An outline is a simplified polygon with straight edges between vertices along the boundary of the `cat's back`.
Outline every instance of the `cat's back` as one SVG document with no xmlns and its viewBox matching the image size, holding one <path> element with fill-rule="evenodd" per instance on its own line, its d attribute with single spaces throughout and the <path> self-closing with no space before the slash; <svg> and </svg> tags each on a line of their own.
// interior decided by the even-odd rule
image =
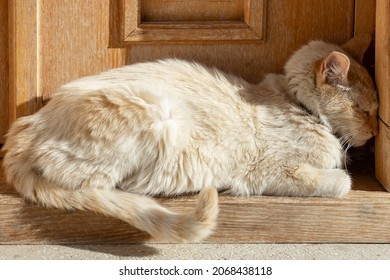
<svg viewBox="0 0 390 280">
<path fill-rule="evenodd" d="M 251 86 L 240 78 L 200 64 L 176 59 L 166 59 L 153 62 L 138 63 L 110 70 L 96 75 L 83 78 L 69 83 L 61 87 L 58 93 L 53 96 L 54 103 L 60 104 L 57 108 L 63 108 L 65 104 L 75 109 L 80 107 L 80 111 L 84 112 L 98 108 L 110 110 L 108 103 L 125 108 L 124 104 L 140 104 L 140 106 L 132 106 L 128 112 L 128 119 L 134 119 L 134 114 L 140 111 L 136 108 L 146 108 L 149 116 L 157 114 L 164 120 L 174 119 L 192 128 L 194 136 L 206 133 L 212 138 L 218 133 L 227 132 L 242 126 L 241 119 L 247 119 L 252 110 L 240 94 Z M 143 123 L 148 124 L 148 119 L 152 122 L 155 117 L 147 118 L 142 117 Z M 100 118 L 105 118 L 110 113 L 106 110 Z"/>
<path fill-rule="evenodd" d="M 211 68 L 198 63 L 177 59 L 163 59 L 158 61 L 148 62 L 143 62 L 112 69 L 102 73 L 76 80 L 62 86 L 60 90 L 69 92 L 75 90 L 90 91 L 116 87 L 134 87 L 143 88 L 154 87 L 158 93 L 166 89 L 167 90 L 177 89 L 183 92 L 190 91 L 196 92 L 200 95 L 213 92 L 214 95 L 221 93 L 228 95 L 232 95 L 235 90 L 246 86 L 247 84 L 244 80 L 236 76 L 227 74 L 215 68 Z"/>
</svg>

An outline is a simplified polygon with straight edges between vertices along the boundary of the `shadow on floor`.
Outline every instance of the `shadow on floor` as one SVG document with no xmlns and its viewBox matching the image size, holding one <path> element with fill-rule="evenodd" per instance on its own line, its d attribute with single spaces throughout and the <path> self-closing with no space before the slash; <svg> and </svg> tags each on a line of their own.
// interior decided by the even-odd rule
<svg viewBox="0 0 390 280">
<path fill-rule="evenodd" d="M 74 245 L 70 244 L 62 245 L 69 248 L 82 250 L 99 253 L 107 254 L 119 257 L 144 257 L 153 256 L 159 254 L 159 250 L 151 246 L 144 244 L 92 244 L 88 245 L 78 244 Z"/>
</svg>

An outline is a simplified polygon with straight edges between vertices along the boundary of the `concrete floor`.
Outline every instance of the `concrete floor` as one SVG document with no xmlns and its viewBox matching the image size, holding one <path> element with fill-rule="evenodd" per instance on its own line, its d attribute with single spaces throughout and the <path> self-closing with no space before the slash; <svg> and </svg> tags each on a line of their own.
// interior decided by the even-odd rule
<svg viewBox="0 0 390 280">
<path fill-rule="evenodd" d="M 344 259 L 363 260 L 390 260 L 390 244 L 274 244 L 171 244 L 121 245 L 116 245 L 13 245 L 0 245 L 0 259 L 39 259 L 43 260 L 52 259 L 61 260 L 108 259 L 114 260 L 129 259 L 147 260 L 158 259 L 178 259 L 182 260 L 189 259 L 248 259 L 281 260 L 299 259 L 312 260 L 324 260 L 331 259 L 340 260 Z"/>
</svg>

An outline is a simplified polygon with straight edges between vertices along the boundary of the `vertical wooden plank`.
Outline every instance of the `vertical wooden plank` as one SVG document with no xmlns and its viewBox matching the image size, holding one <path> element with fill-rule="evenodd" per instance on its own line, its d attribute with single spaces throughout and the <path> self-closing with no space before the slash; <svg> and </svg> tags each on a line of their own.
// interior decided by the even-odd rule
<svg viewBox="0 0 390 280">
<path fill-rule="evenodd" d="M 376 81 L 380 102 L 379 111 L 380 125 L 379 134 L 376 138 L 376 175 L 378 179 L 386 189 L 390 191 L 390 159 L 389 155 L 390 151 L 390 130 L 389 126 L 390 122 L 390 0 L 377 0 L 376 27 L 376 34 L 375 55 L 376 59 L 375 64 Z"/>
<path fill-rule="evenodd" d="M 125 37 L 125 25 L 124 23 L 126 14 L 124 8 L 124 0 L 110 0 L 109 5 L 109 11 L 110 9 L 109 18 L 109 38 L 108 47 L 113 48 L 121 47 L 123 45 L 123 41 Z"/>
<path fill-rule="evenodd" d="M 376 0 L 355 0 L 355 14 L 354 31 L 354 35 L 362 34 L 363 33 L 368 33 L 373 34 L 375 30 L 376 3 Z"/>
<path fill-rule="evenodd" d="M 262 40 L 265 40 L 266 25 L 267 20 L 266 16 L 267 12 L 266 8 L 267 6 L 267 0 L 259 1 L 254 1 L 246 0 L 244 3 L 244 12 L 245 22 L 260 36 Z"/>
<path fill-rule="evenodd" d="M 11 123 L 18 117 L 30 114 L 36 111 L 41 105 L 41 101 L 37 89 L 37 33 L 37 7 L 39 4 L 39 0 L 11 0 L 8 2 L 9 8 L 9 85 L 9 118 Z"/>
<path fill-rule="evenodd" d="M 36 112 L 51 95 L 61 84 L 80 77 L 97 73 L 115 67 L 123 65 L 125 56 L 122 49 L 108 49 L 110 32 L 109 17 L 109 0 L 68 1 L 54 0 L 9 0 L 9 8 L 9 74 L 9 94 L 7 98 L 10 110 L 8 113 L 10 122 L 21 116 L 28 115 Z"/>
<path fill-rule="evenodd" d="M 110 6 L 119 9 L 123 7 L 110 0 L 90 0 L 78 1 L 74 0 L 70 1 L 56 0 L 41 0 L 41 5 L 39 16 L 39 37 L 40 46 L 39 53 L 41 60 L 40 72 L 45 75 L 40 76 L 41 94 L 44 100 L 49 99 L 51 95 L 62 84 L 81 77 L 98 73 L 114 67 L 123 66 L 125 55 L 123 49 L 109 49 L 110 39 L 115 41 L 115 36 L 120 36 L 116 30 L 114 38 L 109 36 L 111 33 L 110 28 L 115 28 L 118 26 L 112 25 L 116 19 L 110 19 L 109 10 Z"/>
<path fill-rule="evenodd" d="M 390 192 L 390 178 L 389 174 L 390 168 L 390 126 L 384 123 L 383 121 L 379 120 L 379 127 L 380 133 L 376 138 L 375 155 L 376 175 L 381 184 Z"/>
<path fill-rule="evenodd" d="M 121 38 L 123 39 L 131 34 L 138 26 L 141 21 L 141 13 L 139 0 L 124 0 L 126 1 L 122 4 L 122 8 L 125 15 L 125 25 L 124 27 L 125 37 Z"/>
<path fill-rule="evenodd" d="M 9 69 L 8 46 L 8 1 L 0 1 L 0 144 L 4 143 L 4 136 L 8 128 L 9 122 L 8 118 L 9 114 L 8 94 L 9 80 Z"/>
<path fill-rule="evenodd" d="M 390 124 L 390 0 L 377 0 L 376 27 L 376 74 L 376 81 L 379 93 L 380 103 L 379 111 L 379 115 L 383 122 L 388 125 Z"/>
</svg>

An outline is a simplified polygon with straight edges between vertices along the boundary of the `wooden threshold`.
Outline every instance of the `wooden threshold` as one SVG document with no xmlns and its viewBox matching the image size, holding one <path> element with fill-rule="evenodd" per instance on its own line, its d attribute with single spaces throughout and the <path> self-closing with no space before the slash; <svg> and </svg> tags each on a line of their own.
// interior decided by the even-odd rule
<svg viewBox="0 0 390 280">
<path fill-rule="evenodd" d="M 373 163 L 356 164 L 351 170 L 354 180 L 354 190 L 343 199 L 315 198 L 261 197 L 236 197 L 220 196 L 220 212 L 217 231 L 204 242 L 209 243 L 390 243 L 390 193 L 386 192 L 374 177 Z M 69 212 L 56 209 L 47 209 L 24 201 L 11 187 L 6 185 L 1 170 L 0 179 L 0 244 L 86 244 L 109 243 L 154 243 L 147 234 L 135 229 L 121 221 L 90 212 L 77 211 Z M 162 204 L 174 210 L 181 211 L 193 208 L 196 200 L 195 196 L 164 199 L 160 199 Z"/>
</svg>

